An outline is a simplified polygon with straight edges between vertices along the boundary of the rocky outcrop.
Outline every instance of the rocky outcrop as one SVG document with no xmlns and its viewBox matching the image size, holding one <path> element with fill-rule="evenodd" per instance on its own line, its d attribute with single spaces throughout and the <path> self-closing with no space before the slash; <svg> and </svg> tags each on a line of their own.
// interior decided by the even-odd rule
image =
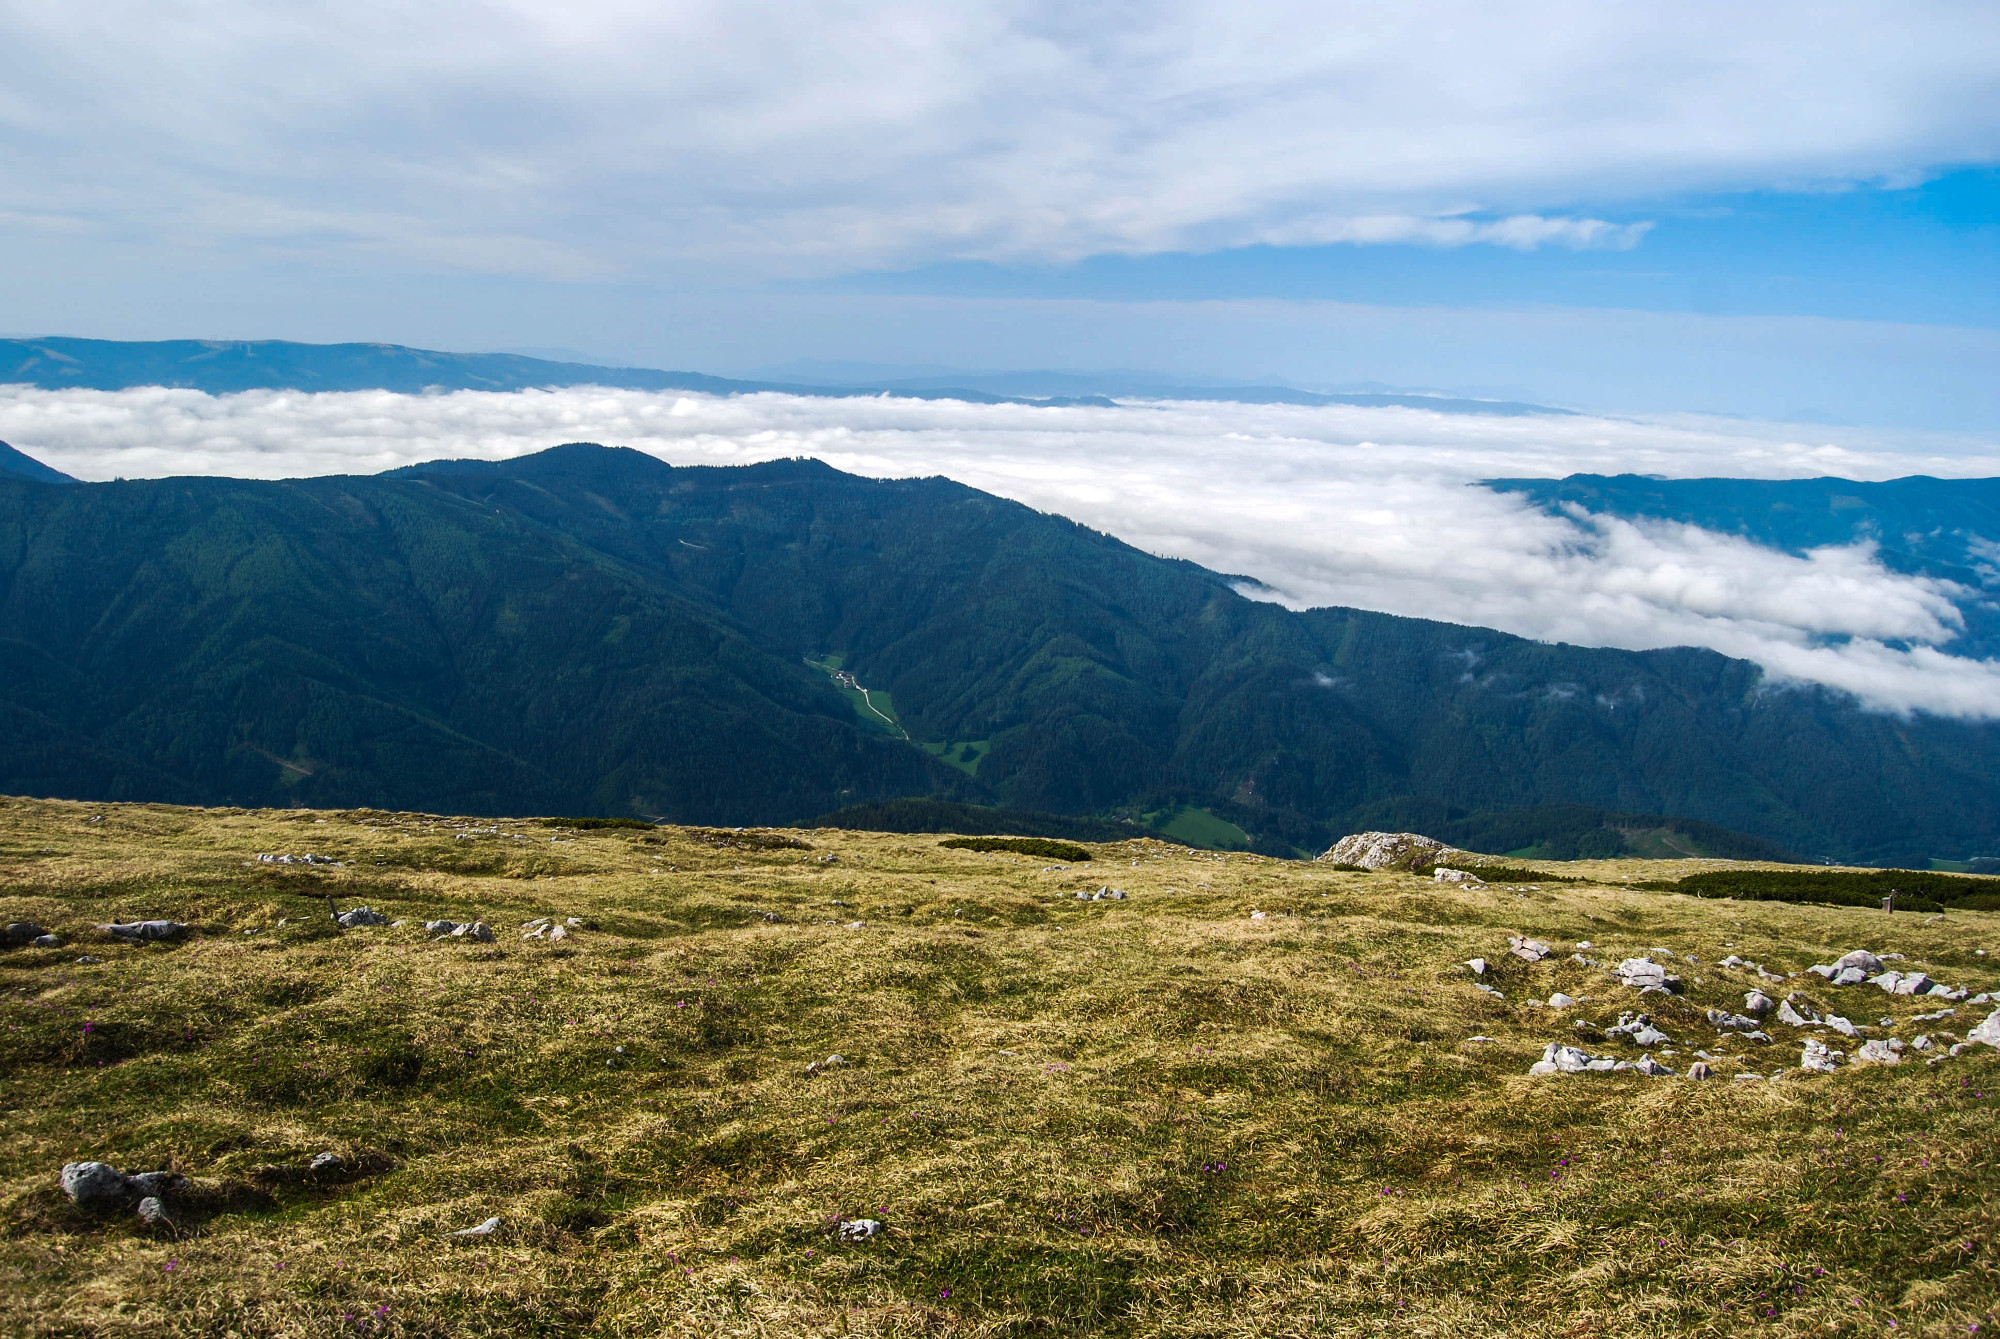
<svg viewBox="0 0 2000 1339">
<path fill-rule="evenodd" d="M 1412 833 L 1365 832 L 1342 837 L 1317 859 L 1322 862 L 1351 865 L 1370 870 L 1408 870 L 1424 865 L 1433 865 L 1449 857 L 1469 854 L 1423 835 Z"/>
</svg>

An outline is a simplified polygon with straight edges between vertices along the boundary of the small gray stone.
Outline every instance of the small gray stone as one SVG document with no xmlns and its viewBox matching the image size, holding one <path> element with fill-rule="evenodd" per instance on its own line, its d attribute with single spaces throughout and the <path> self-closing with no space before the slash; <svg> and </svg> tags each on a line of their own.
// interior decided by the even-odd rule
<svg viewBox="0 0 2000 1339">
<path fill-rule="evenodd" d="M 344 1159 L 337 1152 L 325 1151 L 314 1156 L 310 1161 L 308 1170 L 315 1176 L 327 1176 L 339 1172 L 345 1164 Z"/>
<path fill-rule="evenodd" d="M 1466 962 L 1467 966 L 1478 976 L 1483 976 L 1488 969 L 1488 964 L 1485 959 L 1477 957 Z"/>
<path fill-rule="evenodd" d="M 1867 976 L 1882 973 L 1885 965 L 1882 959 L 1875 954 L 1865 950 L 1853 950 L 1836 960 L 1832 965 L 1837 969 L 1857 969 L 1862 971 L 1864 980 Z"/>
<path fill-rule="evenodd" d="M 60 942 L 57 936 L 51 933 L 41 935 L 32 940 L 32 946 L 40 948 L 53 948 L 58 947 Z"/>
<path fill-rule="evenodd" d="M 174 1223 L 164 1202 L 159 1197 L 149 1196 L 139 1200 L 135 1210 L 138 1217 L 150 1227 L 173 1227 Z"/>
<path fill-rule="evenodd" d="M 185 1178 L 174 1172 L 162 1170 L 129 1175 L 125 1180 L 133 1193 L 144 1196 L 157 1196 L 186 1185 Z"/>
<path fill-rule="evenodd" d="M 1618 1023 L 1604 1030 L 1607 1037 L 1622 1036 L 1643 1047 L 1649 1047 L 1670 1044 L 1672 1039 L 1662 1031 L 1652 1025 L 1651 1015 L 1627 1013 L 1621 1014 Z"/>
<path fill-rule="evenodd" d="M 60 1178 L 61 1188 L 71 1201 L 86 1210 L 99 1212 L 123 1209 L 132 1203 L 134 1191 L 124 1174 L 109 1164 L 97 1160 L 67 1164 L 63 1167 Z"/>
<path fill-rule="evenodd" d="M 89 955 L 82 955 L 76 959 L 77 964 L 82 965 L 89 965 L 102 963 L 102 959 Z"/>
<path fill-rule="evenodd" d="M 1874 1063 L 1892 1065 L 1901 1063 L 1901 1055 L 1888 1041 L 1878 1040 L 1870 1040 L 1863 1043 L 1856 1057 L 1857 1062 Z"/>
<path fill-rule="evenodd" d="M 99 925 L 99 929 L 116 937 L 136 941 L 161 941 L 177 938 L 188 929 L 187 925 L 167 919 L 156 919 L 136 922 Z"/>
<path fill-rule="evenodd" d="M 10 944 L 18 945 L 29 944 L 49 933 L 43 927 L 32 922 L 13 922 L 6 925 L 6 941 Z"/>
<path fill-rule="evenodd" d="M 1833 1072 L 1841 1057 L 1841 1053 L 1830 1050 L 1825 1043 L 1816 1038 L 1808 1038 L 1804 1044 L 1801 1062 L 1801 1068 L 1810 1072 Z"/>
<path fill-rule="evenodd" d="M 482 1237 L 491 1235 L 501 1226 L 501 1218 L 493 1215 L 475 1226 L 453 1232 L 449 1235 L 462 1238 L 473 1237 Z"/>
<path fill-rule="evenodd" d="M 491 943 L 495 941 L 494 931 L 483 920 L 471 923 L 458 925 L 450 932 L 452 937 L 466 938 L 479 942 Z"/>
<path fill-rule="evenodd" d="M 1563 992 L 1554 992 L 1547 1001 L 1549 1008 L 1566 1009 L 1575 1007 L 1579 1002 L 1576 998 L 1570 996 Z"/>
<path fill-rule="evenodd" d="M 1510 953 L 1526 962 L 1538 962 L 1550 956 L 1553 951 L 1549 945 L 1541 941 L 1521 936 L 1510 936 Z"/>
<path fill-rule="evenodd" d="M 1848 986 L 1862 983 L 1867 980 L 1867 973 L 1861 967 L 1846 967 L 1837 969 L 1830 978 L 1831 984 L 1838 986 Z"/>
<path fill-rule="evenodd" d="M 1640 1073 L 1649 1077 L 1662 1077 L 1673 1076 L 1676 1071 L 1656 1061 L 1649 1054 L 1644 1056 L 1632 1066 Z"/>
<path fill-rule="evenodd" d="M 1686 1077 L 1691 1080 L 1708 1080 L 1714 1075 L 1709 1063 L 1703 1061 L 1698 1061 L 1689 1066 Z"/>
<path fill-rule="evenodd" d="M 447 919 L 440 919 L 425 922 L 424 928 L 429 933 L 441 935 L 451 935 L 458 929 L 458 923 Z"/>
<path fill-rule="evenodd" d="M 1847 1018 L 1839 1016 L 1829 1016 L 1823 1020 L 1825 1024 L 1843 1035 L 1851 1038 L 1857 1036 L 1857 1029 Z"/>
<path fill-rule="evenodd" d="M 341 913 L 334 919 L 344 928 L 354 928 L 368 926 L 379 926 L 388 924 L 389 918 L 384 914 L 364 905 Z"/>
<path fill-rule="evenodd" d="M 842 1223 L 837 1234 L 840 1240 L 848 1242 L 862 1242 L 870 1239 L 883 1231 L 881 1222 L 871 1219 L 862 1219 Z"/>
<path fill-rule="evenodd" d="M 1576 1073 L 1587 1072 L 1596 1058 L 1578 1048 L 1559 1043 L 1550 1043 L 1545 1049 L 1543 1058 L 1530 1073 Z M 1542 1069 L 1543 1064 L 1550 1068 Z"/>
<path fill-rule="evenodd" d="M 1760 1019 L 1769 1015 L 1777 1007 L 1777 1002 L 1761 990 L 1752 990 L 1745 995 L 1744 1012 Z"/>
<path fill-rule="evenodd" d="M 1818 1020 L 1811 1014 L 1808 1005 L 1808 1012 L 1801 1013 L 1792 1000 L 1788 1000 L 1779 1006 L 1777 1014 L 1778 1021 L 1794 1027 L 1807 1026 Z"/>
</svg>

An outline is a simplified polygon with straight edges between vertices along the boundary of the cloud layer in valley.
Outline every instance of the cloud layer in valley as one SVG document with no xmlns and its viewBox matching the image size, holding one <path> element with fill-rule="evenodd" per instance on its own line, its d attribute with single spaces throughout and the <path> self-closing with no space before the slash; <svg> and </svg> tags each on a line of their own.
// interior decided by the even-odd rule
<svg viewBox="0 0 2000 1339">
<path fill-rule="evenodd" d="M 734 464 L 805 455 L 875 478 L 941 475 L 1087 523 L 1142 547 L 1263 583 L 1251 592 L 1296 606 L 1339 604 L 1494 628 L 1542 639 L 1637 649 L 1696 644 L 1760 663 L 1777 679 L 1830 685 L 1885 710 L 2000 718 L 2000 666 L 1947 653 L 1972 590 L 1887 569 L 1864 544 L 1795 556 L 1690 526 L 1543 512 L 1475 484 L 1485 478 L 1631 472 L 1678 476 L 1887 478 L 1916 473 L 1963 477 L 2000 475 L 2000 455 L 1971 441 L 1939 437 L 1884 440 L 1729 420 L 1453 415 L 1403 409 L 1168 403 L 1058 409 L 897 399 L 823 399 L 770 395 L 729 398 L 592 389 L 438 394 L 256 392 L 218 397 L 187 390 L 46 391 L 0 387 L 0 437 L 84 479 L 210 474 L 271 478 L 371 472 L 440 457 L 506 458 L 574 439 L 633 446 L 677 464 Z"/>
<path fill-rule="evenodd" d="M 709 0 L 663 5 L 450 0 L 412 8 L 223 0 L 113 0 L 90 6 L 0 6 L 8 79 L 0 103 L 10 204 L 0 223 L 17 230 L 212 249 L 564 279 L 638 275 L 680 262 L 769 274 L 819 274 L 970 258 L 1016 260 L 1338 242 L 1586 248 L 1631 246 L 1646 223 L 1598 216 L 1687 194 L 1893 182 L 1948 164 L 1991 160 L 2000 9 L 1940 0 L 1771 0 L 1755 5 L 1693 0 L 1669 7 L 1560 0 L 1323 5 L 1305 0 L 1081 6 L 1049 0 L 907 0 L 894 10 L 810 0 L 783 13 Z"/>
</svg>

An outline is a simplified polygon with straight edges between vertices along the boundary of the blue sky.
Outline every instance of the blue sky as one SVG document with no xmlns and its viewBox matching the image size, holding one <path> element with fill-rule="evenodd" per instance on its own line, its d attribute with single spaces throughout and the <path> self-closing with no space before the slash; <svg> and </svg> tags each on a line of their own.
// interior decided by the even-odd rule
<svg viewBox="0 0 2000 1339">
<path fill-rule="evenodd" d="M 1985 432 L 1999 425 L 2000 7 L 1970 1 L 1605 4 L 1598 0 L 1245 0 L 1238 4 L 910 0 L 889 9 L 810 0 L 771 16 L 719 0 L 587 0 L 560 8 L 514 0 L 262 5 L 245 0 L 109 0 L 98 6 L 0 5 L 0 331 L 104 336 L 369 339 L 452 348 L 568 347 L 607 360 L 738 373 L 803 359 L 984 368 L 1151 368 L 1179 376 L 1278 377 L 1308 386 L 1377 382 L 1518 395 L 1606 411 L 1701 411 Z"/>
<path fill-rule="evenodd" d="M 1274 298 L 1389 304 L 1492 306 L 1540 304 L 1730 315 L 1789 315 L 1991 328 L 2000 323 L 2000 169 L 1958 168 L 1917 184 L 1795 192 L 1772 191 L 1641 202 L 1591 212 L 1619 222 L 1651 225 L 1630 249 L 1573 250 L 1561 247 L 1379 245 L 1255 246 L 1210 253 L 1100 256 L 1065 265 L 1030 266 L 964 262 L 848 277 L 826 286 L 833 291 L 995 297 L 1078 297 L 1108 300 Z"/>
</svg>

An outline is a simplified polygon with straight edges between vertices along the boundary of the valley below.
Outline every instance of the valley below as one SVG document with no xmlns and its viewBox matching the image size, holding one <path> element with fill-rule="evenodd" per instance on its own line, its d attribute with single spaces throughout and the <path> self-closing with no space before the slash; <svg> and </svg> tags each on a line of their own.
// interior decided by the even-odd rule
<svg viewBox="0 0 2000 1339">
<path fill-rule="evenodd" d="M 1633 885 L 1772 865 L 1698 858 L 1538 862 L 1471 884 L 1140 840 L 1084 843 L 1068 854 L 946 848 L 940 835 L 459 817 L 369 809 L 220 809 L 0 799 L 0 906 L 8 923 L 54 936 L 1 950 L 0 1330 L 27 1335 L 641 1335 L 1976 1334 L 1995 1323 L 2000 1074 L 1987 996 L 2000 987 L 2000 912 L 1928 914 L 1689 897 Z M 1858 949 L 1964 996 L 1905 995 L 1810 972 Z M 119 1189 L 95 1209 L 64 1195 L 63 1168 L 89 1161 L 165 1178 Z M 1623 1069 L 1531 1075 L 1563 1046 Z M 1677 978 L 1678 990 L 1639 994 L 1634 960 Z M 1803 1020 L 1742 1017 L 1760 990 Z M 1814 1044 L 1842 1056 L 1830 1073 L 1801 1068 Z"/>
</svg>

